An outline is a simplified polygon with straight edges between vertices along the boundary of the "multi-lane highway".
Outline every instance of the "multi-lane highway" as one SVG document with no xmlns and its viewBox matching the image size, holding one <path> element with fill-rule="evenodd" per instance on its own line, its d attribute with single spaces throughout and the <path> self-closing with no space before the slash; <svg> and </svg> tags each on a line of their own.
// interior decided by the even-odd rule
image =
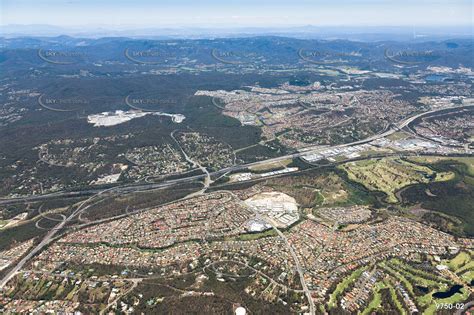
<svg viewBox="0 0 474 315">
<path fill-rule="evenodd" d="M 392 125 L 392 127 L 381 133 L 365 139 L 339 145 L 329 146 L 311 146 L 300 149 L 298 152 L 256 162 L 231 166 L 208 174 L 205 173 L 181 178 L 168 180 L 158 183 L 146 183 L 124 184 L 115 186 L 116 191 L 122 193 L 160 188 L 187 183 L 202 179 L 210 176 L 214 177 L 229 172 L 244 170 L 252 166 L 256 166 L 280 161 L 292 158 L 297 158 L 309 154 L 329 149 L 340 149 L 346 147 L 358 145 L 371 142 L 388 136 L 404 128 L 419 118 L 430 115 L 437 112 L 443 111 L 456 110 L 473 107 L 474 104 L 467 105 L 448 108 L 437 109 L 417 114 Z M 87 190 L 75 191 L 65 191 L 29 196 L 0 199 L 0 205 L 5 205 L 26 202 L 35 202 L 49 199 L 88 196 L 101 192 L 105 188 L 92 188 Z"/>
<path fill-rule="evenodd" d="M 84 211 L 88 209 L 89 205 L 87 203 L 114 189 L 112 188 L 110 189 L 104 190 L 80 203 L 78 207 L 64 220 L 60 222 L 52 229 L 46 234 L 42 241 L 38 244 L 26 255 L 0 280 L 0 289 L 2 289 L 7 282 L 16 275 L 16 274 L 32 257 L 38 253 L 47 245 L 53 240 L 55 235 L 77 216 Z"/>
<path fill-rule="evenodd" d="M 443 108 L 417 114 L 407 118 L 394 125 L 389 129 L 381 133 L 368 138 L 350 143 L 327 147 L 315 146 L 302 149 L 298 152 L 278 157 L 256 162 L 245 164 L 232 166 L 212 173 L 208 173 L 176 179 L 169 180 L 159 183 L 130 184 L 124 185 L 120 185 L 110 188 L 92 188 L 87 190 L 66 192 L 60 192 L 16 198 L 0 199 L 0 205 L 4 205 L 17 203 L 41 201 L 48 199 L 72 197 L 85 196 L 92 195 L 78 206 L 70 215 L 60 222 L 46 234 L 42 241 L 37 245 L 12 268 L 0 281 L 0 289 L 35 255 L 39 252 L 54 239 L 54 236 L 70 222 L 89 207 L 88 203 L 93 200 L 108 192 L 120 193 L 124 193 L 171 187 L 186 183 L 191 183 L 204 178 L 208 180 L 211 176 L 215 176 L 234 171 L 243 170 L 253 166 L 271 163 L 292 158 L 297 158 L 309 154 L 314 153 L 331 148 L 335 149 L 367 143 L 386 137 L 404 128 L 419 118 L 441 111 L 449 111 L 449 109 Z M 473 104 L 462 106 L 450 108 L 456 110 L 474 106 Z"/>
</svg>

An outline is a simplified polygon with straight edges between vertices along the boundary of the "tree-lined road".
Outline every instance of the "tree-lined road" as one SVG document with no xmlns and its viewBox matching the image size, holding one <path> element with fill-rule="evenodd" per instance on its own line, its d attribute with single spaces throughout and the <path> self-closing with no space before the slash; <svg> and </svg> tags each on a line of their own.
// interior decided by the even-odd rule
<svg viewBox="0 0 474 315">
<path fill-rule="evenodd" d="M 340 149 L 346 147 L 368 143 L 388 136 L 404 128 L 417 119 L 437 112 L 444 111 L 457 110 L 474 106 L 474 104 L 467 105 L 450 108 L 437 109 L 417 114 L 407 118 L 394 125 L 389 129 L 381 133 L 368 138 L 350 143 L 325 147 L 317 146 L 309 147 L 302 149 L 298 152 L 278 157 L 256 162 L 240 165 L 236 165 L 210 173 L 204 168 L 203 174 L 164 181 L 165 182 L 159 183 L 127 184 L 105 189 L 103 188 L 94 188 L 82 191 L 60 192 L 16 198 L 0 199 L 0 205 L 5 205 L 26 202 L 32 202 L 55 198 L 61 198 L 93 195 L 84 201 L 64 220 L 60 222 L 52 229 L 48 232 L 41 242 L 37 245 L 25 256 L 0 280 L 0 289 L 35 255 L 38 253 L 54 239 L 54 236 L 70 222 L 91 206 L 84 206 L 92 200 L 108 192 L 121 193 L 127 193 L 162 188 L 173 187 L 180 184 L 191 183 L 197 180 L 204 178 L 207 187 L 209 186 L 211 177 L 233 171 L 244 170 L 252 166 L 256 166 L 280 161 L 291 158 L 295 158 L 329 149 Z M 310 292 L 305 283 L 302 270 L 295 253 L 283 234 L 278 229 L 274 227 L 279 235 L 284 239 L 295 261 L 303 289 L 307 295 L 310 305 L 310 312 L 314 315 L 315 309 Z M 190 158 L 189 161 L 195 164 Z M 200 193 L 205 192 L 201 190 Z"/>
<path fill-rule="evenodd" d="M 444 111 L 456 110 L 473 107 L 474 104 L 467 105 L 449 108 L 437 109 L 417 114 L 407 118 L 394 125 L 389 129 L 381 133 L 362 140 L 360 140 L 349 143 L 331 146 L 310 146 L 299 150 L 298 152 L 264 160 L 245 164 L 236 165 L 213 172 L 175 179 L 167 180 L 160 183 L 146 183 L 124 184 L 115 186 L 117 192 L 125 193 L 130 192 L 160 188 L 191 182 L 211 176 L 218 176 L 225 173 L 235 171 L 244 170 L 250 167 L 272 163 L 292 158 L 296 158 L 310 154 L 317 153 L 329 149 L 338 149 L 368 143 L 386 137 L 406 127 L 417 119 L 437 112 Z M 105 189 L 100 187 L 77 191 L 63 191 L 38 195 L 32 195 L 23 197 L 5 198 L 0 198 L 0 205 L 5 205 L 26 202 L 35 202 L 50 199 L 86 196 L 98 193 Z"/>
</svg>

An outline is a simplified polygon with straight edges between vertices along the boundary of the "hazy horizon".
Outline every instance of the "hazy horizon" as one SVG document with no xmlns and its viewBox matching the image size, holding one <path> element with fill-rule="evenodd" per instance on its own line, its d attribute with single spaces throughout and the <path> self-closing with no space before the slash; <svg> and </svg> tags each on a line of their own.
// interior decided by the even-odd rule
<svg viewBox="0 0 474 315">
<path fill-rule="evenodd" d="M 306 25 L 286 27 L 180 27 L 133 27 L 111 28 L 106 26 L 84 27 L 63 27 L 51 25 L 8 25 L 1 28 L 0 36 L 8 38 L 23 37 L 47 37 L 68 36 L 78 38 L 126 37 L 133 38 L 143 38 L 196 39 L 236 37 L 275 36 L 314 39 L 345 39 L 362 41 L 393 40 L 424 40 L 458 38 L 472 38 L 474 33 L 471 26 L 429 27 L 387 26 L 356 27 L 350 26 L 322 26 Z"/>
<path fill-rule="evenodd" d="M 472 26 L 473 8 L 472 2 L 468 0 L 445 1 L 441 0 L 427 0 L 417 1 L 401 0 L 397 1 L 389 0 L 340 0 L 329 3 L 318 0 L 296 0 L 291 3 L 281 0 L 260 0 L 256 1 L 246 0 L 221 2 L 214 0 L 204 0 L 197 4 L 189 0 L 164 0 L 157 3 L 150 0 L 129 1 L 125 0 L 112 1 L 106 0 L 95 1 L 91 0 L 1 0 L 1 8 L 0 25 L 51 25 L 57 27 L 100 27 L 117 30 L 143 28 L 186 27 L 219 28 L 262 27 L 293 27 L 309 25 L 321 27 L 336 26 L 346 26 L 369 27 L 373 26 L 424 27 Z"/>
</svg>

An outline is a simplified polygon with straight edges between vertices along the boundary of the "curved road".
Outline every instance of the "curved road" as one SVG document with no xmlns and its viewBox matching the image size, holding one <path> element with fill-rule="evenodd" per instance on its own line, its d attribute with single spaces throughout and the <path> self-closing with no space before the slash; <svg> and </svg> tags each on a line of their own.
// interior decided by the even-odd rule
<svg viewBox="0 0 474 315">
<path fill-rule="evenodd" d="M 104 193 L 112 191 L 124 193 L 157 188 L 160 188 L 193 181 L 200 178 L 205 178 L 205 183 L 206 189 L 212 183 L 211 179 L 211 175 L 223 173 L 238 170 L 245 169 L 251 166 L 269 163 L 284 160 L 290 158 L 296 158 L 321 149 L 320 145 L 301 149 L 299 152 L 257 162 L 234 166 L 223 169 L 216 172 L 210 173 L 203 167 L 192 160 L 182 151 L 188 161 L 200 167 L 205 174 L 171 180 L 156 184 L 131 184 L 105 189 L 98 188 L 85 191 L 73 192 L 59 192 L 43 195 L 20 198 L 0 199 L 0 205 L 22 202 L 35 201 L 46 199 L 53 197 L 80 196 L 93 193 L 93 195 L 81 203 L 73 213 L 53 229 L 48 232 L 41 242 L 17 263 L 14 268 L 3 277 L 0 281 L 0 289 L 2 289 L 9 280 L 35 255 L 51 242 L 58 231 L 62 229 L 66 224 L 89 207 L 89 206 L 84 207 L 85 204 Z M 389 129 L 381 133 L 368 138 L 350 143 L 333 146 L 332 148 L 341 148 L 370 142 L 390 135 L 407 126 L 418 118 L 440 111 L 446 111 L 474 106 L 474 104 L 467 104 L 469 105 L 458 106 L 450 108 L 436 109 L 418 114 L 407 118 L 401 121 Z M 305 282 L 301 266 L 294 251 L 281 231 L 274 227 L 274 228 L 287 245 L 295 261 L 303 289 L 309 301 L 311 314 L 315 314 L 315 306 L 308 288 Z M 174 131 L 171 137 L 179 144 L 174 137 Z"/>
<path fill-rule="evenodd" d="M 51 242 L 58 231 L 60 230 L 77 215 L 88 208 L 89 206 L 84 207 L 85 204 L 90 201 L 94 198 L 99 196 L 102 194 L 113 190 L 114 188 L 104 190 L 80 203 L 80 204 L 74 212 L 63 221 L 61 222 L 48 232 L 41 242 L 37 245 L 25 256 L 1 279 L 0 284 L 0 291 L 4 287 L 7 282 L 16 275 L 19 271 L 31 258 L 42 250 L 46 246 Z"/>
</svg>

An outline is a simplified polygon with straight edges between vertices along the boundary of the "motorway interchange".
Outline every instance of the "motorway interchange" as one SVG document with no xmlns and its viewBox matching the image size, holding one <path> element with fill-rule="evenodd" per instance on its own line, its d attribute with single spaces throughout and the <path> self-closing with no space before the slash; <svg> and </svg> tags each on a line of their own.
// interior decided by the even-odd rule
<svg viewBox="0 0 474 315">
<path fill-rule="evenodd" d="M 106 196 L 157 189 L 162 189 L 174 187 L 187 183 L 196 182 L 203 179 L 204 185 L 202 189 L 197 192 L 193 192 L 182 199 L 189 198 L 202 194 L 205 194 L 207 189 L 212 186 L 213 182 L 212 178 L 216 178 L 220 176 L 241 170 L 245 170 L 252 166 L 257 166 L 284 160 L 299 158 L 305 155 L 318 153 L 322 150 L 321 147 L 308 147 L 298 152 L 262 161 L 241 165 L 237 165 L 229 167 L 213 172 L 209 172 L 206 168 L 192 160 L 186 155 L 186 159 L 191 163 L 198 166 L 203 172 L 202 174 L 177 179 L 167 180 L 160 183 L 153 183 L 126 185 L 119 185 L 106 189 L 92 188 L 84 191 L 58 192 L 42 195 L 30 196 L 22 198 L 1 199 L 0 204 L 5 205 L 39 201 L 58 198 L 75 196 L 90 195 L 87 199 L 73 206 L 69 215 L 61 214 L 55 217 L 51 217 L 39 211 L 40 215 L 47 220 L 57 221 L 57 224 L 47 232 L 43 239 L 20 260 L 14 266 L 0 281 L 0 289 L 22 269 L 25 264 L 33 257 L 39 253 L 49 244 L 67 232 L 69 223 L 78 218 L 89 208 Z M 417 119 L 447 109 L 440 109 L 422 113 L 409 117 L 398 123 L 394 124 L 387 130 L 379 134 L 366 139 L 346 144 L 330 147 L 328 148 L 337 149 L 365 144 L 388 136 L 407 127 Z M 301 270 L 299 269 L 301 284 L 310 302 L 310 312 L 314 315 L 315 307 L 303 278 Z M 285 237 L 277 227 L 273 226 L 273 228 L 284 240 Z M 293 250 L 290 244 L 286 243 L 295 258 Z M 134 211 L 119 216 L 125 216 L 135 213 Z M 299 266 L 298 260 L 295 259 L 296 266 Z M 97 222 L 88 222 L 86 225 L 93 224 Z M 473 106 L 472 104 L 463 107 L 465 108 Z M 403 154 L 413 154 L 408 151 Z"/>
</svg>

